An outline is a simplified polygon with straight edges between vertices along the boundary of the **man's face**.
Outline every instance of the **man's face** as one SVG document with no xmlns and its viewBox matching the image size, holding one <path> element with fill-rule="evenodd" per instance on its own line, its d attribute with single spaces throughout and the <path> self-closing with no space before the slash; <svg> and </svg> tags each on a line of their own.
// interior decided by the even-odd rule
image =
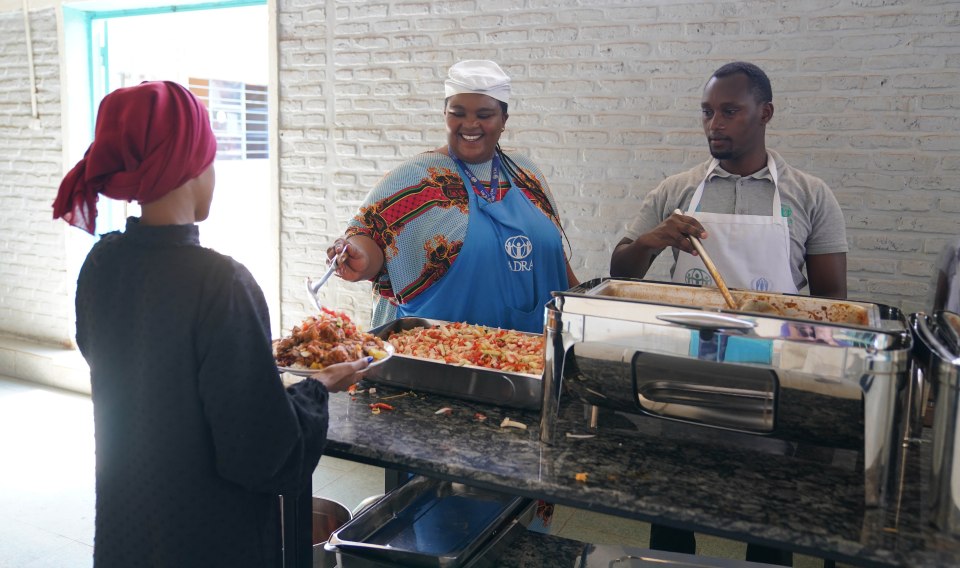
<svg viewBox="0 0 960 568">
<path fill-rule="evenodd" d="M 750 89 L 749 79 L 740 73 L 721 78 L 711 78 L 704 90 L 701 104 L 703 125 L 711 155 L 718 160 L 735 162 L 765 147 L 764 142 L 765 126 L 773 115 L 773 106 L 770 102 L 758 103 Z"/>
</svg>

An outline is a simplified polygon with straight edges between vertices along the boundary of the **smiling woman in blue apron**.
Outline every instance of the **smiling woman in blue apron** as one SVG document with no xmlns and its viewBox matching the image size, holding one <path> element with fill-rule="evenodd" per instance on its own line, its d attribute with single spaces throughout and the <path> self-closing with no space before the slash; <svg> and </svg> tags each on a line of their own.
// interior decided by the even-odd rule
<svg viewBox="0 0 960 568">
<path fill-rule="evenodd" d="M 372 325 L 377 326 L 396 317 L 412 316 L 485 325 L 538 333 L 543 330 L 544 306 L 553 290 L 563 290 L 576 283 L 564 253 L 561 223 L 542 172 L 525 155 L 508 155 L 498 146 L 501 133 L 505 130 L 511 79 L 493 61 L 469 60 L 452 65 L 446 82 L 444 112 L 447 130 L 447 145 L 414 157 L 387 174 L 371 191 L 343 237 L 326 250 L 330 259 L 347 247 L 347 256 L 336 272 L 347 281 L 371 280 L 378 297 Z"/>
<path fill-rule="evenodd" d="M 674 282 L 714 285 L 686 236 L 698 235 L 729 287 L 791 294 L 807 288 L 812 295 L 836 298 L 846 298 L 846 259 L 847 245 L 843 215 L 833 193 L 824 182 L 787 164 L 780 155 L 765 147 L 765 130 L 774 113 L 770 83 L 765 73 L 753 64 L 737 62 L 720 67 L 705 85 L 701 103 L 702 121 L 712 159 L 686 172 L 669 177 L 646 196 L 626 234 L 614 250 L 611 261 L 611 276 L 643 277 L 658 254 L 667 247 L 672 247 L 674 263 L 671 273 Z M 672 213 L 679 207 L 685 214 Z"/>
</svg>

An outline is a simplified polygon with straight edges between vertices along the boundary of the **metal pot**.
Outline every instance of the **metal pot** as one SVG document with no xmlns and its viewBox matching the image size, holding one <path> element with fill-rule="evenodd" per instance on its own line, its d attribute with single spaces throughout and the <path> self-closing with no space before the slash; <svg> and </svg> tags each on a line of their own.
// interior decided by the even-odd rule
<svg viewBox="0 0 960 568">
<path fill-rule="evenodd" d="M 952 325 L 952 319 L 958 317 L 950 312 L 941 311 L 929 316 L 921 312 L 910 315 L 910 322 L 917 339 L 914 350 L 917 370 L 922 379 L 912 385 L 919 401 L 915 408 L 920 410 L 925 406 L 927 393 L 936 401 L 933 424 L 929 482 L 933 494 L 930 503 L 933 523 L 943 531 L 960 536 L 960 351 Z"/>
<path fill-rule="evenodd" d="M 324 546 L 332 533 L 351 520 L 352 514 L 345 506 L 335 501 L 315 496 L 312 500 L 312 520 L 313 568 L 332 568 L 336 566 L 336 553 L 326 551 Z"/>
</svg>

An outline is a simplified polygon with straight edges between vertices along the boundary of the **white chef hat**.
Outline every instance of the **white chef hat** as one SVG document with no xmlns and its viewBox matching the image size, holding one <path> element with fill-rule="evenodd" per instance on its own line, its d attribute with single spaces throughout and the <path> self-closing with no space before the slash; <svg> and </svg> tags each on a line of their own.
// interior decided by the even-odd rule
<svg viewBox="0 0 960 568">
<path fill-rule="evenodd" d="M 462 93 L 477 93 L 487 95 L 499 101 L 509 103 L 510 91 L 510 79 L 496 62 L 486 60 L 465 60 L 452 65 L 448 72 L 448 78 L 445 82 L 445 98 Z"/>
</svg>

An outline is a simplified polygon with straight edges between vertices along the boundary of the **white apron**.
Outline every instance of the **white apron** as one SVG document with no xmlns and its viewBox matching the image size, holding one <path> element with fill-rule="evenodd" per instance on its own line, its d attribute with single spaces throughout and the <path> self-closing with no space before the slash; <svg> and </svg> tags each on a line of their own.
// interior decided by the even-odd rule
<svg viewBox="0 0 960 568">
<path fill-rule="evenodd" d="M 798 293 L 790 265 L 790 238 L 787 220 L 782 214 L 778 182 L 778 172 L 774 161 L 768 152 L 767 165 L 774 183 L 772 216 L 707 213 L 697 211 L 707 179 L 720 163 L 715 159 L 711 162 L 706 175 L 694 194 L 686 214 L 699 220 L 709 235 L 702 242 L 728 287 L 734 288 L 781 293 Z M 680 251 L 673 276 L 673 282 L 692 284 L 716 286 L 699 257 Z"/>
</svg>

